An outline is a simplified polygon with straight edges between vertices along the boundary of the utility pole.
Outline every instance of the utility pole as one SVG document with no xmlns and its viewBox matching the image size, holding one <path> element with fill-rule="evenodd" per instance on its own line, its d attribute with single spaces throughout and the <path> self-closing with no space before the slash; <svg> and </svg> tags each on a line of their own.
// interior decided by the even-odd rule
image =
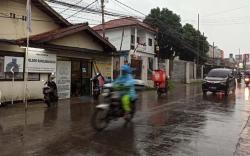
<svg viewBox="0 0 250 156">
<path fill-rule="evenodd" d="M 200 27 L 199 29 L 200 25 L 200 21 L 199 14 L 198 12 L 198 28 L 197 41 L 197 48 L 198 46 L 197 51 L 197 64 L 198 66 L 199 62 L 200 48 L 199 50 L 200 46 L 199 39 L 200 41 L 199 36 L 200 35 L 199 32 Z"/>
<path fill-rule="evenodd" d="M 205 54 L 205 40 L 204 31 L 203 33 L 203 53 L 201 54 Z"/>
<path fill-rule="evenodd" d="M 102 28 L 103 38 L 105 38 L 105 26 L 104 13 L 104 6 L 105 8 L 104 4 L 104 0 L 101 0 L 101 4 L 102 16 Z"/>
<path fill-rule="evenodd" d="M 213 64 L 214 66 L 215 62 L 214 49 L 215 49 L 214 42 L 213 43 Z"/>
</svg>

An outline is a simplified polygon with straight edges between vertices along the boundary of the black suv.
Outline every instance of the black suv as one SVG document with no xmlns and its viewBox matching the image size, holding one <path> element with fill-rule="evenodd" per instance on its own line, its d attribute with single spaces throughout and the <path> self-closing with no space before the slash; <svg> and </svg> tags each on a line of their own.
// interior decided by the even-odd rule
<svg viewBox="0 0 250 156">
<path fill-rule="evenodd" d="M 235 92 L 236 87 L 236 83 L 235 78 L 233 72 L 233 70 L 224 68 L 218 68 L 216 69 L 212 69 L 208 74 L 203 81 L 202 86 L 203 93 L 206 94 L 208 90 L 209 91 L 214 93 L 219 92 L 224 92 L 226 96 L 228 95 L 231 90 L 234 92 Z"/>
</svg>

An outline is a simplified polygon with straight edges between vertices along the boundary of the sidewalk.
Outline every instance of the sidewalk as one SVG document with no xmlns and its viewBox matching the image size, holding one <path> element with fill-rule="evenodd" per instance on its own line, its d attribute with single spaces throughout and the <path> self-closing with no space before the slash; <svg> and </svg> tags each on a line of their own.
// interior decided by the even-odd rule
<svg viewBox="0 0 250 156">
<path fill-rule="evenodd" d="M 236 150 L 234 155 L 239 156 L 249 156 L 250 154 L 250 150 L 249 152 L 250 146 L 250 116 L 244 128 L 243 129 L 243 130 L 239 139 L 239 142 L 238 142 Z"/>
</svg>

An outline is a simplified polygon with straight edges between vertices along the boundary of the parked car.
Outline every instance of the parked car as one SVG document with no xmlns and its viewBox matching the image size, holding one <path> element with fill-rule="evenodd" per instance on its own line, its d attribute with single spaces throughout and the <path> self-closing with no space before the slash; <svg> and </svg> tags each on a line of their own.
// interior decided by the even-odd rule
<svg viewBox="0 0 250 156">
<path fill-rule="evenodd" d="M 218 68 L 216 69 L 212 69 L 208 74 L 203 81 L 202 86 L 202 90 L 205 95 L 208 91 L 215 93 L 218 92 L 224 92 L 226 97 L 229 93 L 231 91 L 235 92 L 236 87 L 236 83 L 235 78 L 231 69 L 222 68 Z"/>
</svg>

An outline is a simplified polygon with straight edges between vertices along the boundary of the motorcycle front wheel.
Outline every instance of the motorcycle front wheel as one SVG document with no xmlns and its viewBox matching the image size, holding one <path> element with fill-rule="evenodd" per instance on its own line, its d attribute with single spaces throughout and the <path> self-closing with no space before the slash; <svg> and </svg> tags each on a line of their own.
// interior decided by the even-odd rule
<svg viewBox="0 0 250 156">
<path fill-rule="evenodd" d="M 108 115 L 108 110 L 102 109 L 96 109 L 92 117 L 91 122 L 92 126 L 95 130 L 100 131 L 104 130 L 108 125 L 109 124 Z"/>
</svg>

